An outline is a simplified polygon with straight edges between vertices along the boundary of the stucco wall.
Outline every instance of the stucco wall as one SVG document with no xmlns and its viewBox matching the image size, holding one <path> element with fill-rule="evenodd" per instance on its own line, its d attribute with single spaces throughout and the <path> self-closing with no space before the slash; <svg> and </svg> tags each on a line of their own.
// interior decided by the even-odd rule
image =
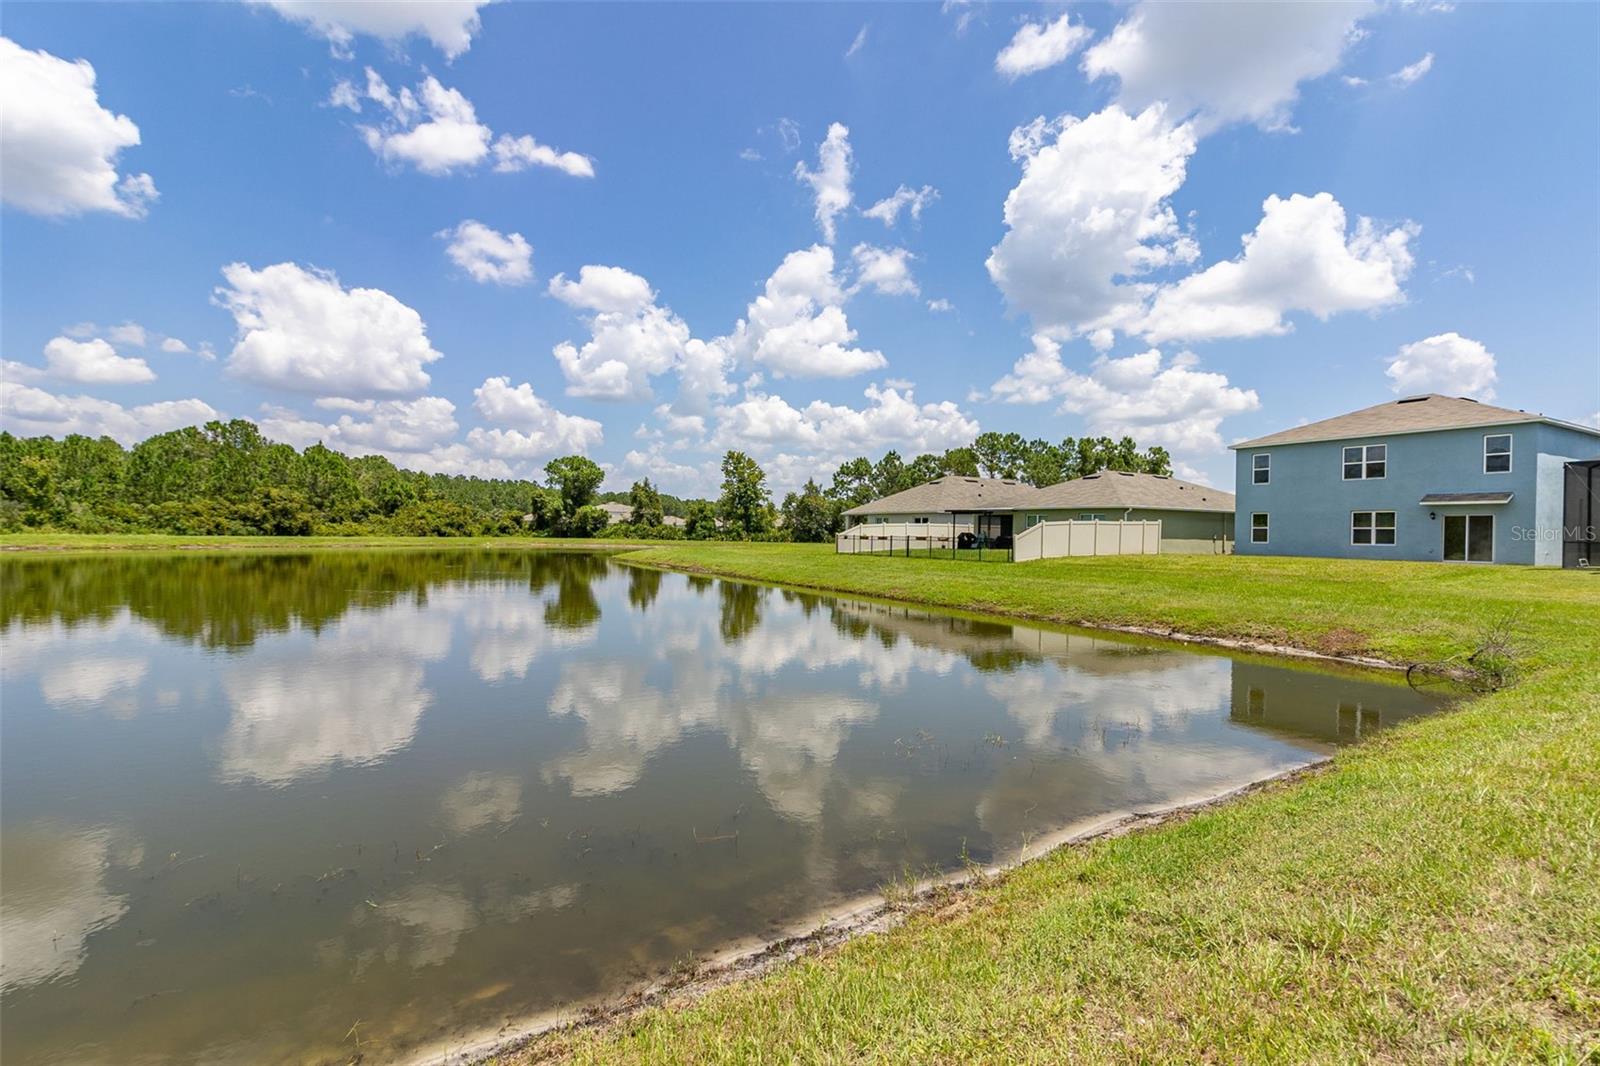
<svg viewBox="0 0 1600 1066">
<path fill-rule="evenodd" d="M 952 515 L 941 513 L 899 513 L 897 514 L 878 514 L 856 518 L 847 516 L 844 522 L 847 528 L 858 524 L 911 523 L 920 519 L 927 519 L 929 524 L 948 530 L 953 519 L 957 531 L 973 528 L 973 516 L 969 514 Z"/>
<path fill-rule="evenodd" d="M 1238 554 L 1441 560 L 1445 514 L 1494 514 L 1494 562 L 1527 564 L 1559 560 L 1559 533 L 1552 553 L 1539 530 L 1552 522 L 1550 498 L 1556 500 L 1552 523 L 1559 532 L 1560 483 L 1540 454 L 1566 460 L 1600 456 L 1600 437 L 1539 422 L 1238 450 L 1236 454 L 1236 517 Z M 1343 447 L 1371 442 L 1388 445 L 1386 476 L 1382 479 L 1345 481 L 1342 477 Z M 1395 545 L 1351 545 L 1351 512 L 1368 510 L 1396 512 Z M 1419 503 L 1424 493 L 1513 492 L 1509 504 L 1424 506 Z M 1486 434 L 1510 434 L 1513 439 L 1512 470 L 1506 473 L 1483 472 L 1483 439 Z M 1250 541 L 1251 515 L 1257 511 L 1270 514 L 1270 540 L 1264 545 Z M 1267 486 L 1252 483 L 1253 456 L 1271 454 L 1271 478 Z"/>
</svg>

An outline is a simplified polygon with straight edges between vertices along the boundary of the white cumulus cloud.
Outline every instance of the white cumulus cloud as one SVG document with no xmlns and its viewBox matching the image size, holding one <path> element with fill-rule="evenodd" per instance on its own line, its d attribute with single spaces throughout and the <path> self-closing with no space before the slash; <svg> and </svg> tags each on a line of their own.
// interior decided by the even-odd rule
<svg viewBox="0 0 1600 1066">
<path fill-rule="evenodd" d="M 869 404 L 859 409 L 818 400 L 798 409 L 779 396 L 756 393 L 717 410 L 716 446 L 753 449 L 788 448 L 812 449 L 827 455 L 877 453 L 893 446 L 915 452 L 942 450 L 967 443 L 980 432 L 978 424 L 951 402 L 917 404 L 911 391 L 873 385 L 864 390 Z"/>
<path fill-rule="evenodd" d="M 84 395 L 61 396 L 21 383 L 0 382 L 0 417 L 7 429 L 19 436 L 51 435 L 58 438 L 74 433 L 95 437 L 108 435 L 127 446 L 156 434 L 221 418 L 221 414 L 200 399 L 164 401 L 130 407 Z"/>
<path fill-rule="evenodd" d="M 823 244 L 788 254 L 766 283 L 765 292 L 749 304 L 747 318 L 738 323 L 733 334 L 722 340 L 738 358 L 767 368 L 780 376 L 799 378 L 845 377 L 881 368 L 888 362 L 879 351 L 852 347 L 857 335 L 849 323 L 842 305 L 846 295 L 834 274 L 834 251 Z"/>
<path fill-rule="evenodd" d="M 1190 125 L 1170 126 L 1159 104 L 1133 116 L 1116 105 L 1082 119 L 1067 115 L 1051 123 L 1041 118 L 1012 132 L 1011 153 L 1022 164 L 1022 178 L 1006 199 L 1003 216 L 1008 230 L 986 261 L 988 272 L 1012 308 L 1032 316 L 1036 330 L 1065 334 L 1105 330 L 1137 316 L 1150 286 L 1133 280 L 1153 270 L 1194 260 L 1199 249 L 1181 228 L 1168 199 L 1182 184 L 1196 141 Z"/>
<path fill-rule="evenodd" d="M 60 379 L 87 384 L 132 384 L 153 381 L 157 377 L 144 359 L 117 355 L 111 344 L 100 338 L 80 342 L 59 336 L 46 343 L 44 350 L 49 375 Z"/>
<path fill-rule="evenodd" d="M 1049 23 L 1025 22 L 1005 48 L 996 55 L 995 66 L 997 72 L 1012 80 L 1059 64 L 1084 45 L 1093 34 L 1082 22 L 1071 24 L 1069 15 L 1064 13 Z"/>
<path fill-rule="evenodd" d="M 1036 334 L 1032 351 L 1022 357 L 992 389 L 994 398 L 1017 403 L 1039 403 L 1059 399 L 1059 411 L 1084 416 L 1090 434 L 1118 437 L 1129 434 L 1145 446 L 1158 445 L 1188 456 L 1219 452 L 1223 446 L 1218 427 L 1223 418 L 1259 408 L 1259 399 L 1254 390 L 1235 388 L 1224 374 L 1199 370 L 1193 357 L 1184 353 L 1168 361 L 1155 349 L 1123 358 L 1098 357 L 1084 374 L 1064 366 L 1057 341 Z"/>
<path fill-rule="evenodd" d="M 895 225 L 902 210 L 906 211 L 913 222 L 920 221 L 922 211 L 939 197 L 938 191 L 930 185 L 923 185 L 919 190 L 913 190 L 902 183 L 890 196 L 878 201 L 861 212 L 863 216 L 876 219 L 891 228 Z"/>
<path fill-rule="evenodd" d="M 815 199 L 815 218 L 826 240 L 832 244 L 836 235 L 836 217 L 851 205 L 852 150 L 849 141 L 849 129 L 841 123 L 835 122 L 830 125 L 825 139 L 819 147 L 817 170 L 811 170 L 802 162 L 796 164 L 795 173 L 797 179 L 811 186 Z"/>
<path fill-rule="evenodd" d="M 442 231 L 436 236 L 447 241 L 446 252 L 450 259 L 477 282 L 504 285 L 518 285 L 532 282 L 533 274 L 531 244 L 519 233 L 502 233 L 478 221 L 469 219 L 462 222 L 453 229 Z"/>
<path fill-rule="evenodd" d="M 525 382 L 513 388 L 508 377 L 489 377 L 475 392 L 475 408 L 485 420 L 508 429 L 474 430 L 469 434 L 469 443 L 497 456 L 539 457 L 588 451 L 603 441 L 602 423 L 589 418 L 565 414 L 534 393 L 531 386 Z"/>
<path fill-rule="evenodd" d="M 654 292 L 645 279 L 619 267 L 585 265 L 575 282 L 558 273 L 547 287 L 551 295 L 577 309 L 590 312 L 586 320 L 592 337 L 580 346 L 568 341 L 557 345 L 553 353 L 567 379 L 569 395 L 612 400 L 644 400 L 653 396 L 650 379 L 680 366 L 691 338 L 688 326 L 668 308 L 657 306 Z"/>
<path fill-rule="evenodd" d="M 1202 131 L 1240 120 L 1271 130 L 1288 128 L 1301 83 L 1326 75 L 1338 67 L 1347 45 L 1357 39 L 1359 22 L 1377 8 L 1374 3 L 1166 3 L 1140 0 L 1108 36 L 1086 51 L 1082 67 L 1090 78 L 1115 77 L 1119 82 L 1118 103 L 1137 111 L 1157 102 L 1166 103 L 1176 119 L 1194 114 Z"/>
<path fill-rule="evenodd" d="M 889 295 L 919 295 L 920 291 L 910 269 L 911 252 L 904 248 L 887 249 L 861 242 L 851 252 L 857 271 L 854 291 L 869 287 L 879 293 Z"/>
<path fill-rule="evenodd" d="M 359 398 L 416 394 L 427 388 L 431 380 L 424 367 L 442 355 L 430 345 L 423 320 L 416 311 L 381 289 L 343 287 L 334 273 L 285 262 L 256 270 L 243 263 L 232 263 L 222 270 L 226 285 L 215 290 L 215 301 L 234 316 L 238 334 L 227 364 L 230 373 L 270 386 L 293 392 Z"/>
<path fill-rule="evenodd" d="M 6 102 L 0 110 L 0 195 L 6 203 L 30 213 L 50 217 L 72 216 L 91 211 L 104 211 L 130 218 L 142 218 L 159 195 L 149 174 L 119 174 L 117 166 L 121 150 L 140 144 L 140 130 L 133 120 L 100 106 L 94 68 L 87 60 L 67 61 L 42 50 L 29 52 L 8 38 L 0 37 L 0 98 Z"/>
<path fill-rule="evenodd" d="M 1323 320 L 1338 312 L 1382 309 L 1405 299 L 1401 286 L 1414 265 L 1409 243 L 1420 230 L 1409 222 L 1385 230 L 1368 218 L 1359 218 L 1353 232 L 1348 230 L 1345 209 L 1327 192 L 1313 196 L 1267 197 L 1257 229 L 1243 238 L 1244 252 L 1236 259 L 1216 263 L 1160 291 L 1137 331 L 1153 342 L 1283 334 L 1291 328 L 1284 315 L 1294 311 L 1308 312 Z"/>
<path fill-rule="evenodd" d="M 515 136 L 503 134 L 496 141 L 493 148 L 496 161 L 494 169 L 501 173 L 517 172 L 532 166 L 553 168 L 575 177 L 595 177 L 594 163 L 589 157 L 572 151 L 562 151 L 540 143 L 530 135 Z"/>
<path fill-rule="evenodd" d="M 1482 343 L 1451 331 L 1404 345 L 1391 357 L 1386 371 L 1394 391 L 1401 394 L 1436 393 L 1464 396 L 1486 401 L 1494 400 L 1497 377 L 1496 358 Z"/>
<path fill-rule="evenodd" d="M 490 0 L 320 0 L 251 0 L 274 9 L 285 18 L 302 24 L 329 41 L 336 55 L 348 58 L 355 35 L 362 34 L 394 42 L 415 34 L 426 37 L 450 60 L 467 51 L 481 25 L 479 11 Z"/>
<path fill-rule="evenodd" d="M 358 127 L 366 143 L 378 157 L 389 163 L 409 163 L 424 173 L 437 176 L 475 167 L 493 156 L 495 172 L 510 173 L 536 166 L 553 168 L 573 176 L 594 177 L 593 161 L 578 153 L 563 151 L 541 144 L 530 135 L 501 134 L 496 140 L 492 129 L 479 120 L 474 106 L 460 91 L 445 86 L 430 74 L 413 90 L 404 86 L 395 91 L 369 66 L 363 96 L 388 114 L 377 124 Z M 358 110 L 361 104 L 352 85 L 336 84 L 328 104 Z"/>
</svg>

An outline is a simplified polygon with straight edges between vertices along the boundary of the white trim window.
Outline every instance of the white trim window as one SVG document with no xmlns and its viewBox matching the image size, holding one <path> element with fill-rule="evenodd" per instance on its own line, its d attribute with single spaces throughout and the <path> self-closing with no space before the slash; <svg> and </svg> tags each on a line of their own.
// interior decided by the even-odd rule
<svg viewBox="0 0 1600 1066">
<path fill-rule="evenodd" d="M 911 518 L 911 524 L 926 525 L 930 523 L 930 518 L 927 516 L 915 516 Z"/>
<path fill-rule="evenodd" d="M 1257 453 L 1252 456 L 1252 483 L 1256 485 L 1264 485 L 1270 483 L 1271 458 L 1270 453 Z"/>
<path fill-rule="evenodd" d="M 1024 523 L 1024 529 L 1043 523 L 1046 519 L 1044 514 L 1040 513 L 1025 514 Z"/>
<path fill-rule="evenodd" d="M 1381 479 L 1386 478 L 1387 452 L 1385 443 L 1343 447 L 1343 480 L 1364 480 Z"/>
<path fill-rule="evenodd" d="M 1358 546 L 1393 546 L 1396 542 L 1396 516 L 1394 511 L 1354 511 L 1351 518 L 1351 544 Z"/>
<path fill-rule="evenodd" d="M 1268 513 L 1262 512 L 1257 512 L 1251 514 L 1251 526 L 1250 535 L 1251 543 L 1258 544 L 1269 544 L 1270 528 L 1270 518 Z"/>
<path fill-rule="evenodd" d="M 1080 513 L 1077 520 L 1084 521 L 1105 521 L 1107 516 L 1103 513 Z"/>
<path fill-rule="evenodd" d="M 1483 469 L 1484 474 L 1497 473 L 1510 473 L 1512 469 L 1512 434 L 1488 434 L 1484 436 Z"/>
</svg>

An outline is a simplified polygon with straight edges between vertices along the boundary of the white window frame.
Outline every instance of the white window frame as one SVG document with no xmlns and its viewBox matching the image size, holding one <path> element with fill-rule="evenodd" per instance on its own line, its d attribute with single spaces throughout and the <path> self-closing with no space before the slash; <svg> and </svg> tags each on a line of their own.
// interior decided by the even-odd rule
<svg viewBox="0 0 1600 1066">
<path fill-rule="evenodd" d="M 1079 513 L 1077 520 L 1082 521 L 1105 521 L 1107 516 L 1103 513 Z"/>
<path fill-rule="evenodd" d="M 1046 521 L 1044 513 L 1029 513 L 1024 515 L 1024 529 L 1030 528 L 1035 525 L 1042 524 Z"/>
<path fill-rule="evenodd" d="M 1341 473 L 1343 481 L 1360 480 L 1386 480 L 1388 463 L 1387 450 L 1387 442 L 1341 446 Z M 1360 475 L 1352 478 L 1345 469 L 1353 463 L 1345 457 L 1350 450 L 1359 450 L 1362 456 L 1358 462 L 1360 468 Z M 1368 468 L 1375 462 L 1382 462 L 1384 473 L 1375 477 L 1368 474 Z M 1375 460 L 1369 457 L 1371 449 L 1382 449 L 1383 458 Z"/>
<path fill-rule="evenodd" d="M 1497 433 L 1493 434 L 1485 434 L 1483 440 L 1483 474 L 1490 474 L 1511 473 L 1513 468 L 1513 458 L 1514 442 L 1512 433 Z M 1504 455 L 1507 463 L 1505 470 L 1489 470 L 1489 460 L 1491 455 Z M 1504 452 L 1490 452 L 1489 447 L 1489 441 L 1494 438 L 1504 438 L 1507 443 Z"/>
<path fill-rule="evenodd" d="M 1396 512 L 1377 510 L 1359 510 L 1350 512 L 1350 545 L 1361 547 L 1394 547 L 1397 543 L 1398 529 Z M 1387 529 L 1393 534 L 1395 539 L 1387 543 L 1380 542 L 1377 538 L 1379 529 Z M 1367 530 L 1372 536 L 1371 540 L 1364 542 L 1356 540 L 1356 534 L 1358 528 Z M 1356 518 L 1359 514 L 1369 516 L 1370 524 L 1358 527 Z M 1391 520 L 1390 526 L 1379 526 L 1378 521 L 1379 515 L 1389 515 Z"/>
<path fill-rule="evenodd" d="M 1253 512 L 1251 515 L 1250 544 L 1270 544 L 1270 512 Z M 1256 523 L 1257 517 L 1264 520 L 1258 530 Z M 1256 535 L 1258 531 L 1264 535 L 1258 540 Z"/>
<path fill-rule="evenodd" d="M 911 519 L 911 524 L 920 524 L 925 525 L 930 523 L 930 518 L 926 516 L 913 516 Z"/>
<path fill-rule="evenodd" d="M 1270 484 L 1271 470 L 1271 453 L 1253 453 L 1252 458 L 1252 485 L 1263 485 Z M 1264 473 L 1265 477 L 1258 476 Z"/>
</svg>

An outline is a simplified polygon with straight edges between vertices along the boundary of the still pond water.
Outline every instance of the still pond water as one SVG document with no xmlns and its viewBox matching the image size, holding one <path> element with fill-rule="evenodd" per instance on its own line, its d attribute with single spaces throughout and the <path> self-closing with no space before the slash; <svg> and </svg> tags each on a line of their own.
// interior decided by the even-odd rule
<svg viewBox="0 0 1600 1066">
<path fill-rule="evenodd" d="M 1435 708 L 1437 701 L 1392 683 L 1129 641 L 630 568 L 600 555 L 454 550 L 140 558 L 11 559 L 0 564 L 3 712 L 0 729 L 0 1057 L 8 1064 L 347 1062 L 359 1042 L 366 1062 L 399 1060 L 628 985 L 688 957 L 790 926 L 905 873 L 1014 856 L 1026 842 L 1084 818 L 1208 793 L 1294 766 L 1371 730 Z"/>
</svg>

